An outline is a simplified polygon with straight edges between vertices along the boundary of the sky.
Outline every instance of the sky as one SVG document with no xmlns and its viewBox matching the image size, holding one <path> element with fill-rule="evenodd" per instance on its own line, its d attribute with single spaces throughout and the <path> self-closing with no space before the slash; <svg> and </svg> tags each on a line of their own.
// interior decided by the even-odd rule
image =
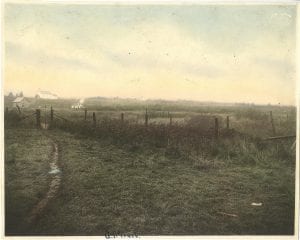
<svg viewBox="0 0 300 240">
<path fill-rule="evenodd" d="M 292 5 L 175 5 L 168 4 L 160 5 L 135 5 L 113 4 L 109 5 L 63 4 L 32 4 L 6 3 L 4 7 L 4 93 L 22 91 L 25 96 L 34 96 L 38 90 L 48 90 L 62 97 L 81 97 L 97 96 L 148 99 L 188 100 L 226 102 L 241 102 L 245 103 L 295 105 L 296 72 L 296 7 Z"/>
</svg>

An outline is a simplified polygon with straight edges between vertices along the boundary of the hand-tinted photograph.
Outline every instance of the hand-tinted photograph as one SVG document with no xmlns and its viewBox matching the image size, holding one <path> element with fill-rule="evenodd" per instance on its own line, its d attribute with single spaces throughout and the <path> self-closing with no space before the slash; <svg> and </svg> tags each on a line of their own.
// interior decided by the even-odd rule
<svg viewBox="0 0 300 240">
<path fill-rule="evenodd" d="M 262 235 L 296 235 L 295 220 L 296 119 L 296 32 L 297 4 L 231 4 L 151 3 L 53 3 L 40 1 L 32 3 L 4 2 L 3 7 L 3 63 L 5 203 L 5 236 L 101 236 L 112 237 L 221 235 L 225 236 Z"/>
</svg>

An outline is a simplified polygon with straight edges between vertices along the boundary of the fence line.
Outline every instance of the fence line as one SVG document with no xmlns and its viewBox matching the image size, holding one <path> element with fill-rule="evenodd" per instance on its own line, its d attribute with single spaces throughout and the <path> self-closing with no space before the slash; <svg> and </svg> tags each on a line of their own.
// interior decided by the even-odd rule
<svg viewBox="0 0 300 240">
<path fill-rule="evenodd" d="M 51 105 L 50 112 L 50 127 L 55 123 L 55 118 L 59 119 L 71 124 L 69 125 L 62 123 L 53 126 L 73 131 L 79 131 L 86 134 L 99 134 L 105 136 L 110 136 L 115 137 L 119 141 L 140 141 L 140 134 L 145 137 L 143 141 L 158 144 L 162 144 L 162 142 L 166 142 L 168 146 L 175 143 L 177 147 L 182 144 L 186 146 L 190 145 L 198 154 L 199 150 L 199 145 L 203 138 L 209 141 L 214 139 L 217 140 L 221 137 L 231 137 L 237 134 L 238 135 L 243 134 L 242 132 L 238 132 L 230 128 L 229 116 L 226 116 L 225 123 L 221 122 L 224 128 L 220 128 L 220 117 L 213 117 L 214 121 L 214 126 L 203 130 L 200 125 L 188 125 L 190 124 L 181 125 L 173 124 L 173 116 L 168 112 L 167 118 L 169 118 L 169 124 L 149 124 L 149 113 L 147 107 L 144 116 L 144 124 L 136 122 L 136 125 L 132 124 L 128 121 L 125 122 L 125 113 L 122 112 L 118 121 L 104 121 L 103 125 L 97 126 L 96 112 L 92 112 L 92 121 L 88 124 L 79 125 L 83 122 L 78 122 L 70 120 L 55 113 L 55 112 Z M 264 141 L 282 139 L 288 139 L 295 138 L 295 135 L 283 136 L 275 136 L 276 132 L 272 111 L 269 112 L 271 122 L 273 137 L 262 139 Z M 21 121 L 32 116 L 36 115 L 36 124 L 37 128 L 41 128 L 41 113 L 42 109 L 36 109 L 34 113 L 26 115 L 18 119 Z M 84 109 L 84 120 L 87 121 L 87 109 Z M 9 113 L 8 108 L 5 108 L 5 114 Z M 45 124 L 47 118 L 45 108 Z M 141 113 L 136 116 L 143 116 Z M 221 117 L 221 121 L 225 118 Z"/>
<path fill-rule="evenodd" d="M 74 123 L 74 122 L 70 120 L 60 116 L 55 113 L 53 113 L 54 116 L 62 120 L 72 123 Z"/>
<path fill-rule="evenodd" d="M 20 120 L 21 120 L 21 121 L 33 116 L 37 113 L 35 112 L 32 114 L 23 116 Z"/>
<path fill-rule="evenodd" d="M 54 124 L 54 118 L 57 118 L 65 121 L 71 123 L 75 123 L 75 122 L 64 117 L 56 113 L 55 112 L 52 106 L 50 108 L 50 124 Z M 41 113 L 42 109 L 36 109 L 35 112 L 29 115 L 24 116 L 22 119 L 23 120 L 29 117 L 36 115 L 36 125 L 40 128 L 42 115 Z M 215 124 L 214 129 L 215 135 L 214 133 L 215 138 L 219 138 L 219 123 L 218 118 L 215 118 Z M 149 113 L 147 107 L 146 110 L 144 117 L 144 125 L 147 127 L 149 124 Z M 93 112 L 92 119 L 92 125 L 97 128 L 97 123 L 96 112 Z M 167 116 L 169 119 L 169 126 L 173 126 L 173 117 L 172 115 L 169 111 Z M 122 111 L 120 120 L 123 124 L 125 121 L 125 113 L 123 112 Z M 87 120 L 87 109 L 84 109 L 84 119 Z M 227 129 L 229 129 L 229 121 L 227 116 Z M 6 112 L 8 112 L 8 108 L 6 108 Z M 47 118 L 45 113 L 45 119 Z"/>
<path fill-rule="evenodd" d="M 205 136 L 210 136 L 216 139 L 219 139 L 220 135 L 224 136 L 228 136 L 234 133 L 230 128 L 229 121 L 229 116 L 226 116 L 225 121 L 224 128 L 220 128 L 220 121 L 219 117 L 214 117 L 214 124 L 210 128 L 207 124 L 207 130 L 203 129 L 203 125 L 201 127 L 201 123 L 196 123 L 199 124 L 191 128 L 196 130 L 199 134 Z M 56 113 L 52 106 L 50 108 L 50 117 L 49 126 L 55 124 L 55 118 L 71 123 L 76 123 L 76 121 L 73 121 Z M 167 111 L 165 117 L 170 119 L 168 123 L 164 123 L 161 125 L 169 125 L 168 131 L 173 128 L 177 128 L 178 127 L 177 123 L 173 121 L 173 116 L 174 115 Z M 34 113 L 24 117 L 23 120 L 31 116 L 36 115 L 36 125 L 40 128 L 42 116 L 41 112 L 44 109 L 37 109 Z M 144 117 L 144 126 L 149 128 L 149 111 L 146 107 Z M 92 117 L 91 126 L 97 129 L 97 119 L 96 112 L 92 112 Z M 125 113 L 121 112 L 119 116 L 120 124 L 124 125 L 125 121 Z M 87 108 L 83 109 L 82 119 L 87 120 L 88 118 L 88 112 Z M 125 124 L 130 124 L 127 120 Z M 43 117 L 47 118 L 46 113 Z M 197 130 L 198 125 L 201 129 Z M 138 121 L 135 123 L 139 125 Z M 180 126 L 183 127 L 183 131 L 185 126 Z M 6 107 L 6 112 L 8 111 Z M 190 127 L 186 129 L 191 129 Z M 151 122 L 151 126 L 153 125 Z M 153 124 L 156 125 L 156 123 Z M 222 132 L 219 131 L 222 130 Z M 141 115 L 136 115 L 139 116 Z"/>
</svg>

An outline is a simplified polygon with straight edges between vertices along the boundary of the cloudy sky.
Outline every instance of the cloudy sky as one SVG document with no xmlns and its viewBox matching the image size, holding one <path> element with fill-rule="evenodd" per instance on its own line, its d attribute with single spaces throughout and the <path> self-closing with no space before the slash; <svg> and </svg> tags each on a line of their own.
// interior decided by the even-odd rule
<svg viewBox="0 0 300 240">
<path fill-rule="evenodd" d="M 6 3 L 4 17 L 5 58 L 4 81 L 5 92 L 22 90 L 26 96 L 34 96 L 38 89 L 51 91 L 62 97 L 110 96 L 141 98 L 180 99 L 226 102 L 241 102 L 295 104 L 295 81 L 296 7 L 291 5 L 277 6 L 250 5 L 246 6 L 220 5 L 110 5 L 18 4 Z"/>
</svg>

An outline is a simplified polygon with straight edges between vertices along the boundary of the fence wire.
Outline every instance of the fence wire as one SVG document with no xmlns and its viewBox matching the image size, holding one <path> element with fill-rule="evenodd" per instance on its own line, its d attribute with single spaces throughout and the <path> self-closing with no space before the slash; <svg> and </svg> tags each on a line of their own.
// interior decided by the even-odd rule
<svg viewBox="0 0 300 240">
<path fill-rule="evenodd" d="M 53 116 L 57 117 L 57 118 L 71 123 L 75 123 L 74 122 L 65 118 L 54 113 L 53 112 Z"/>
<path fill-rule="evenodd" d="M 36 115 L 36 112 L 32 113 L 34 114 L 26 115 L 20 118 L 20 121 L 22 121 L 26 119 L 35 115 Z"/>
</svg>

